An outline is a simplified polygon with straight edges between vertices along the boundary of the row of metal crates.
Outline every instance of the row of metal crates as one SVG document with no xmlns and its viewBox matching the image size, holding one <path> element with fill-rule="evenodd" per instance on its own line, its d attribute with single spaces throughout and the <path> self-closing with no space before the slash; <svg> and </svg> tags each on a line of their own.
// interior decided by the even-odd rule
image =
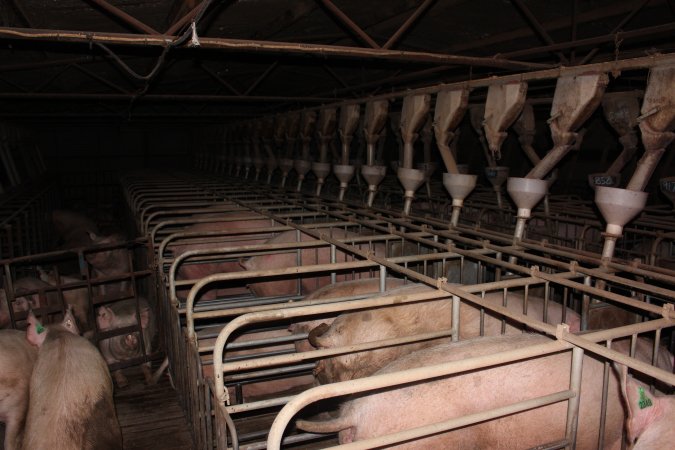
<svg viewBox="0 0 675 450">
<path fill-rule="evenodd" d="M 406 336 L 372 342 L 358 340 L 351 346 L 299 351 L 307 338 L 307 330 L 289 331 L 289 325 L 323 319 L 369 307 L 441 300 L 481 307 L 481 324 L 487 311 L 552 337 L 550 352 L 572 347 L 607 356 L 607 341 L 625 336 L 652 336 L 653 354 L 671 340 L 675 278 L 672 270 L 635 261 L 602 263 L 597 252 L 561 245 L 540 236 L 515 242 L 508 232 L 490 230 L 489 224 L 462 223 L 451 229 L 442 218 L 406 216 L 396 212 L 284 190 L 263 183 L 199 173 L 154 174 L 142 173 L 127 175 L 122 181 L 127 201 L 140 233 L 148 237 L 154 251 L 158 278 L 158 304 L 172 371 L 199 448 L 277 448 L 282 440 L 285 447 L 313 444 L 322 448 L 335 442 L 335 437 L 305 433 L 279 424 L 293 416 L 288 407 L 304 403 L 312 392 L 300 382 L 310 376 L 317 363 L 344 353 L 429 339 L 460 339 L 460 307 L 453 308 L 452 328 L 431 336 Z M 315 301 L 311 292 L 319 285 L 373 278 L 431 286 L 426 293 L 386 295 L 387 283 L 375 282 L 377 295 L 348 295 Z M 553 304 L 564 305 L 579 314 L 581 331 L 601 327 L 607 315 L 620 317 L 623 326 L 605 332 L 571 333 L 544 319 Z M 245 271 L 206 272 L 202 278 L 180 278 L 181 268 L 237 264 L 252 260 L 262 264 Z M 674 376 L 662 370 L 645 368 L 650 363 L 633 359 L 628 364 L 672 385 Z M 525 308 L 543 300 L 543 317 L 525 316 L 507 305 L 510 300 Z M 265 283 L 286 280 L 294 287 L 289 291 L 253 295 Z M 551 216 L 538 219 L 549 230 L 560 229 L 563 218 Z M 329 397 L 357 392 L 337 382 Z M 655 228 L 634 233 L 645 238 L 661 236 Z M 614 314 L 611 305 L 627 306 L 631 311 Z M 272 264 L 283 255 L 292 257 L 282 267 Z M 232 222 L 250 222 L 249 227 L 231 227 Z M 267 242 L 270 237 L 284 234 L 286 240 Z M 573 436 L 560 436 L 560 441 L 571 442 Z M 467 217 L 471 217 L 471 205 L 468 201 Z"/>
</svg>

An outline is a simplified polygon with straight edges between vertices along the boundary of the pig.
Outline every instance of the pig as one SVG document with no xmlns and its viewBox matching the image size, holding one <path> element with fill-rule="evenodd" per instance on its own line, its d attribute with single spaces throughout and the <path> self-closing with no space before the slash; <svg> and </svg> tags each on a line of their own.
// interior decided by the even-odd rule
<svg viewBox="0 0 675 450">
<path fill-rule="evenodd" d="M 155 319 L 154 314 L 147 300 L 139 297 L 138 304 L 142 332 L 143 346 L 139 341 L 138 331 L 101 340 L 98 345 L 103 356 L 108 364 L 113 364 L 130 359 L 143 356 L 143 347 L 148 355 L 152 352 L 152 343 L 155 333 Z M 97 323 L 99 331 L 104 332 L 137 324 L 136 300 L 132 299 L 119 301 L 100 307 L 97 311 Z M 128 380 L 121 370 L 117 370 L 112 373 L 118 388 L 128 387 Z M 149 384 L 154 384 L 156 380 L 151 371 L 151 365 L 149 361 L 142 365 L 145 381 Z"/>
<path fill-rule="evenodd" d="M 58 294 L 54 291 L 46 291 L 46 289 L 52 289 L 50 285 L 34 277 L 24 277 L 15 281 L 14 286 L 14 300 L 12 303 L 12 310 L 14 314 L 27 312 L 31 309 L 36 309 L 47 306 L 58 304 Z M 11 327 L 8 305 L 8 299 L 4 289 L 0 289 L 0 329 Z M 28 295 L 28 291 L 37 291 L 41 289 L 45 290 L 41 299 L 39 291 Z"/>
<path fill-rule="evenodd" d="M 85 257 L 92 270 L 92 279 L 119 276 L 132 272 L 129 249 L 122 245 L 121 246 L 103 250 L 92 251 L 85 253 Z M 97 285 L 95 291 L 97 295 L 104 296 L 108 299 L 119 299 L 131 295 L 131 284 L 129 279 L 109 281 Z M 92 245 L 122 244 L 127 240 L 122 234 L 116 233 L 106 236 L 99 236 L 91 232 Z"/>
<path fill-rule="evenodd" d="M 628 443 L 635 450 L 665 449 L 671 447 L 675 441 L 675 429 L 672 425 L 675 421 L 675 396 L 655 396 L 644 385 L 628 378 L 625 366 L 619 366 L 621 377 L 621 393 L 624 401 L 627 414 L 625 426 Z"/>
<path fill-rule="evenodd" d="M 66 304 L 72 307 L 73 313 L 78 323 L 78 327 L 86 337 L 89 337 L 92 326 L 89 322 L 89 314 L 90 302 L 87 287 L 79 287 L 77 288 L 65 288 L 62 290 L 63 298 Z M 51 286 L 64 285 L 81 282 L 78 278 L 67 276 L 60 276 L 57 278 L 56 273 L 42 270 L 39 270 L 39 276 L 41 280 Z"/>
<path fill-rule="evenodd" d="M 19 450 L 28 406 L 29 384 L 34 364 L 37 357 L 37 350 L 25 340 L 25 332 L 14 330 L 0 330 L 0 421 L 6 424 L 4 444 L 4 450 Z"/>
<path fill-rule="evenodd" d="M 105 362 L 96 348 L 87 340 L 79 336 L 74 316 L 68 310 L 62 323 L 43 327 L 31 313 L 28 318 L 29 327 L 26 331 L 26 340 L 39 349 L 30 382 L 29 404 L 22 450 L 122 450 L 122 437 L 114 406 L 112 381 Z"/>
<path fill-rule="evenodd" d="M 255 256 L 241 262 L 242 267 L 247 270 L 261 270 L 293 267 L 297 267 L 297 253 L 294 249 L 288 252 Z M 273 281 L 262 282 L 258 281 L 250 284 L 249 288 L 256 296 L 261 297 L 284 295 L 291 295 L 297 291 L 297 280 L 292 277 L 287 278 L 278 278 Z M 303 265 L 326 264 L 330 263 L 330 249 L 327 245 L 319 249 L 305 249 L 301 252 Z M 302 290 L 304 294 L 309 294 L 331 282 L 329 274 L 319 276 L 301 277 Z M 296 231 L 291 230 L 280 234 L 268 240 L 269 244 L 296 242 Z M 335 239 L 342 239 L 356 235 L 339 229 L 323 231 Z M 348 254 L 338 249 L 336 253 L 336 262 L 348 261 L 352 259 Z M 374 253 L 378 256 L 385 256 L 385 250 L 384 245 L 375 245 Z M 338 280 L 345 281 L 351 279 L 351 273 L 337 275 Z M 311 236 L 301 233 L 301 240 L 304 242 L 316 240 Z M 371 272 L 362 272 L 354 275 L 361 278 L 371 278 Z M 366 250 L 367 245 L 364 245 L 362 250 Z"/>
<path fill-rule="evenodd" d="M 51 212 L 50 216 L 52 224 L 55 230 L 61 248 L 71 248 L 87 246 L 92 244 L 90 233 L 99 234 L 98 226 L 90 219 L 84 215 L 78 212 L 69 210 L 57 210 Z"/>
<path fill-rule="evenodd" d="M 349 281 L 345 281 L 327 285 L 317 290 L 304 298 L 303 301 L 313 301 L 367 294 L 376 294 L 379 292 L 380 282 L 380 278 L 369 278 Z M 308 333 L 321 325 L 327 326 L 332 323 L 333 318 L 323 318 L 308 321 L 296 322 L 289 325 L 289 329 L 293 334 Z M 401 287 L 405 284 L 405 280 L 392 277 L 386 277 L 386 289 L 393 289 Z M 297 340 L 295 346 L 297 352 L 316 350 L 307 339 Z"/>
<path fill-rule="evenodd" d="M 337 417 L 321 422 L 299 420 L 296 425 L 305 431 L 318 432 L 339 432 L 339 443 L 348 443 L 466 415 L 569 389 L 569 370 L 571 362 L 571 350 L 551 355 L 459 374 L 430 381 L 406 385 L 397 389 L 382 390 L 350 400 L 343 404 Z M 437 434 L 414 441 L 408 441 L 391 449 L 461 448 L 503 450 L 518 448 L 529 448 L 564 438 L 567 402 L 558 403 Z M 497 353 L 551 342 L 550 338 L 535 333 L 474 338 L 453 343 L 445 343 L 403 356 L 377 371 L 377 375 Z M 604 362 L 587 351 L 584 355 L 576 450 L 597 449 Z M 604 449 L 621 449 L 624 410 L 616 374 L 611 374 L 609 384 Z M 613 349 L 628 354 L 629 340 L 614 342 Z M 636 356 L 644 361 L 650 361 L 650 352 Z M 672 354 L 666 358 L 670 367 L 661 367 L 672 372 Z"/>
<path fill-rule="evenodd" d="M 246 401 L 258 400 L 282 395 L 303 390 L 315 384 L 315 377 L 310 374 L 299 374 L 279 379 L 267 380 L 255 383 L 247 383 L 242 385 L 242 395 Z M 379 286 L 379 279 L 363 279 L 359 280 L 337 283 L 326 286 L 305 297 L 303 300 L 308 301 L 351 296 L 355 295 L 378 292 Z M 287 329 L 280 329 L 250 332 L 233 336 L 228 344 L 235 344 L 271 338 L 289 337 L 294 334 L 306 333 L 321 323 L 325 323 L 329 318 L 316 320 L 291 323 Z M 296 340 L 295 344 L 285 343 L 267 345 L 263 348 L 253 348 L 237 350 L 225 350 L 225 359 L 229 359 L 268 352 L 298 352 L 315 350 L 304 338 Z M 217 325 L 213 330 L 205 329 L 199 334 L 204 335 L 213 335 L 213 338 L 200 338 L 200 346 L 209 346 L 215 344 L 215 338 L 222 327 Z M 398 287 L 404 284 L 403 280 L 390 277 L 386 281 L 388 288 Z M 212 365 L 205 365 L 203 369 L 206 376 L 211 376 Z M 230 396 L 234 398 L 234 390 L 230 388 Z"/>
<path fill-rule="evenodd" d="M 251 228 L 272 226 L 272 221 L 264 216 L 251 212 L 225 212 L 197 216 L 201 218 L 220 218 L 225 219 L 229 221 L 198 223 L 189 226 L 181 231 L 192 233 L 202 232 L 204 233 L 222 231 L 245 231 Z M 210 238 L 211 242 L 178 244 L 172 247 L 174 258 L 190 250 L 208 249 L 218 247 L 246 245 L 261 243 L 268 239 L 269 235 L 250 235 L 242 234 L 228 237 L 221 237 L 215 236 Z M 181 264 L 175 277 L 179 280 L 200 279 L 215 273 L 221 273 L 238 272 L 243 270 L 238 261 L 219 261 L 194 264 Z M 248 294 L 248 290 L 244 288 L 230 287 L 232 288 L 211 289 L 203 293 L 200 298 L 204 300 L 212 300 L 220 296 Z M 241 220 L 229 220 L 251 216 L 260 218 Z M 178 294 L 183 299 L 187 297 L 187 292 L 182 292 Z M 217 241 L 228 239 L 222 243 Z"/>
<path fill-rule="evenodd" d="M 309 337 L 310 343 L 317 348 L 332 348 L 367 342 L 451 329 L 452 304 L 450 300 L 435 300 L 427 302 L 397 305 L 346 313 L 342 314 L 328 326 L 321 325 L 310 332 Z M 437 340 L 395 346 L 374 350 L 342 355 L 322 360 L 317 363 L 315 374 L 322 384 L 368 376 L 391 361 L 404 354 L 437 344 Z M 460 309 L 460 339 L 480 336 L 480 310 L 462 301 Z M 422 284 L 410 284 L 403 287 L 388 291 L 383 295 L 406 295 L 436 290 Z M 498 316 L 491 316 L 486 310 L 484 324 L 484 335 L 493 335 L 501 333 L 502 321 Z M 528 316 L 541 320 L 543 316 L 543 300 L 529 295 L 528 308 Z M 560 323 L 562 319 L 562 305 L 550 301 L 548 309 L 548 323 Z M 510 311 L 523 313 L 523 297 L 514 293 L 510 293 L 507 307 Z M 566 319 L 571 331 L 579 331 L 580 318 L 574 311 L 567 310 Z M 503 300 L 502 293 L 487 293 L 485 299 L 495 305 L 501 305 Z M 520 332 L 522 327 L 514 326 L 507 321 L 506 333 Z"/>
</svg>

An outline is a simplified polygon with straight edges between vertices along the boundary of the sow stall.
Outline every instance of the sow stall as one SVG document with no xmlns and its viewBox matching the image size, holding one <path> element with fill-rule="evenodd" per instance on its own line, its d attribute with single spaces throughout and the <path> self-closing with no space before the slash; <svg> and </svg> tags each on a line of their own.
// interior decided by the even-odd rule
<svg viewBox="0 0 675 450">
<path fill-rule="evenodd" d="M 207 186 L 204 190 L 195 189 L 195 198 L 167 206 L 163 213 L 157 213 L 157 225 L 151 235 L 161 236 L 160 228 L 170 225 L 171 219 L 161 224 L 159 217 L 183 216 L 188 215 L 191 201 L 198 202 L 209 192 L 233 202 L 227 207 L 241 208 L 247 205 L 259 212 L 264 208 L 289 216 L 275 216 L 282 227 L 261 228 L 260 233 L 296 228 L 311 233 L 310 224 L 296 224 L 309 217 L 318 222 L 320 213 L 331 217 L 337 227 L 344 226 L 347 219 L 385 235 L 372 234 L 367 240 L 402 238 L 419 244 L 432 251 L 408 260 L 391 258 L 380 260 L 370 255 L 359 261 L 331 265 L 272 270 L 260 273 L 217 274 L 201 281 L 191 280 L 185 284 L 195 286 L 186 302 L 172 303 L 173 327 L 166 333 L 173 334 L 173 368 L 186 397 L 195 429 L 199 431 L 201 445 L 209 447 L 215 434 L 221 448 L 226 448 L 226 428 L 231 416 L 235 418 L 243 413 L 250 423 L 252 411 L 284 404 L 291 397 L 244 403 L 229 395 L 224 383 L 241 382 L 247 379 L 309 369 L 317 359 L 351 350 L 392 343 L 366 343 L 351 349 L 328 349 L 228 362 L 222 363 L 223 352 L 231 331 L 248 322 L 266 322 L 330 312 L 335 313 L 374 304 L 385 304 L 402 299 L 382 297 L 376 300 L 341 299 L 345 302 L 304 306 L 300 294 L 290 304 L 287 297 L 269 303 L 247 306 L 238 299 L 229 307 L 213 302 L 202 309 L 194 300 L 198 290 L 217 280 L 255 281 L 256 276 L 282 276 L 290 272 L 329 273 L 341 268 L 372 268 L 381 273 L 401 274 L 415 280 L 426 282 L 440 289 L 438 294 L 417 296 L 406 300 L 443 298 L 473 302 L 520 320 L 538 330 L 552 332 L 551 328 L 503 309 L 481 303 L 481 297 L 471 296 L 471 292 L 484 296 L 488 291 L 508 292 L 521 291 L 527 298 L 530 290 L 544 285 L 544 297 L 575 305 L 583 312 L 592 298 L 628 304 L 648 313 L 662 314 L 665 309 L 631 299 L 626 293 L 672 300 L 672 274 L 653 272 L 643 265 L 612 263 L 610 272 L 592 268 L 601 265 L 598 255 L 583 255 L 564 249 L 525 240 L 515 249 L 509 236 L 484 230 L 457 228 L 451 231 L 443 223 L 434 228 L 433 220 L 403 216 L 391 212 L 367 211 L 361 207 L 287 192 L 285 196 L 272 188 L 266 192 L 259 186 L 247 188 L 242 181 L 235 186 L 200 175 L 196 185 Z M 404 267 L 417 258 L 425 258 L 427 270 L 454 258 L 474 263 L 474 270 L 480 270 L 485 278 L 495 279 L 486 284 L 464 287 L 460 291 L 426 275 L 424 269 L 417 272 Z M 230 242 L 225 246 L 204 254 L 220 252 L 220 258 L 236 258 L 270 250 L 263 245 L 239 247 Z M 215 322 L 230 319 L 229 323 L 213 345 L 214 327 L 200 337 L 200 332 Z M 325 244 L 347 250 L 350 244 L 324 236 Z M 288 211 L 300 211 L 299 205 L 305 207 L 305 215 L 293 222 Z M 661 289 L 635 280 L 640 278 L 648 282 L 650 278 L 668 286 Z M 265 434 L 264 430 L 247 431 L 246 439 L 260 438 Z M 313 439 L 317 436 L 299 434 L 290 440 Z M 164 277 L 171 260 L 162 256 Z M 240 436 L 232 425 L 229 430 L 236 442 Z M 266 444 L 249 442 L 247 448 L 261 448 Z M 667 321 L 653 322 L 649 325 L 661 329 Z M 216 409 L 215 423 L 210 419 L 212 408 Z M 141 217 L 138 223 L 151 224 L 150 220 Z M 171 246 L 154 243 L 155 247 L 164 249 Z M 146 206 L 145 213 L 149 216 L 154 208 Z M 181 333 L 178 328 L 183 322 L 187 326 Z M 176 219 L 177 224 L 186 223 L 188 219 Z M 518 264 L 508 262 L 511 257 L 517 258 Z M 173 292 L 166 297 L 177 300 Z M 264 206 L 254 206 L 257 200 Z M 447 331 L 451 336 L 456 329 Z M 243 316 L 247 311 L 255 314 Z M 313 202 L 317 209 L 311 211 Z M 304 338 L 296 335 L 293 340 Z"/>
</svg>

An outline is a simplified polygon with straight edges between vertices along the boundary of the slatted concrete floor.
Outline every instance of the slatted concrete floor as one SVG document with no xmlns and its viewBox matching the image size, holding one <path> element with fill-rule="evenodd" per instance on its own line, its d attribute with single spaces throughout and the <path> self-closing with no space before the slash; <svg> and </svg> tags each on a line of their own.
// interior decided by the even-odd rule
<svg viewBox="0 0 675 450">
<path fill-rule="evenodd" d="M 122 429 L 125 450 L 192 450 L 194 446 L 185 416 L 178 402 L 177 395 L 173 389 L 166 374 L 160 379 L 157 385 L 151 386 L 145 385 L 140 367 L 125 369 L 130 382 L 129 388 L 115 390 L 115 400 L 118 418 Z M 157 367 L 158 363 L 152 366 Z"/>
</svg>

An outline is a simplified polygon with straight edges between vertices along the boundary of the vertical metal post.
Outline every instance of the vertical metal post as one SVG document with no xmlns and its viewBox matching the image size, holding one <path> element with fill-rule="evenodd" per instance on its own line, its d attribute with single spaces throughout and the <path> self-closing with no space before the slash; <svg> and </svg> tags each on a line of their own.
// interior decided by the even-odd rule
<svg viewBox="0 0 675 450">
<path fill-rule="evenodd" d="M 575 346 L 572 352 L 572 358 L 570 384 L 570 389 L 576 395 L 568 400 L 568 406 L 566 428 L 566 436 L 570 444 L 569 448 L 572 449 L 576 448 L 576 439 L 578 424 L 578 417 L 580 398 L 580 392 L 583 364 L 584 350 Z"/>
<path fill-rule="evenodd" d="M 582 297 L 581 322 L 581 331 L 587 330 L 588 324 L 588 317 L 590 310 L 590 297 L 588 294 L 584 293 Z M 587 275 L 584 278 L 584 286 L 591 286 L 591 277 Z"/>
<path fill-rule="evenodd" d="M 459 296 L 452 295 L 452 318 L 451 322 L 452 324 L 452 328 L 454 331 L 452 335 L 452 341 L 456 343 L 459 339 L 460 331 L 460 300 Z"/>
<path fill-rule="evenodd" d="M 330 263 L 335 265 L 336 261 L 336 247 L 333 243 L 330 246 Z M 336 279 L 336 272 L 332 271 L 334 272 L 331 272 L 331 284 L 335 284 L 337 280 Z"/>
<path fill-rule="evenodd" d="M 601 403 L 601 411 L 599 427 L 598 448 L 604 448 L 604 436 L 606 424 L 606 415 L 608 394 L 609 382 L 610 363 L 607 361 L 605 361 L 603 369 L 603 387 Z M 611 340 L 607 340 L 607 348 L 611 350 Z"/>
<path fill-rule="evenodd" d="M 386 281 L 387 271 L 386 266 L 380 265 L 379 268 L 380 272 L 380 276 L 379 291 L 381 292 L 385 292 L 386 290 Z"/>
</svg>

